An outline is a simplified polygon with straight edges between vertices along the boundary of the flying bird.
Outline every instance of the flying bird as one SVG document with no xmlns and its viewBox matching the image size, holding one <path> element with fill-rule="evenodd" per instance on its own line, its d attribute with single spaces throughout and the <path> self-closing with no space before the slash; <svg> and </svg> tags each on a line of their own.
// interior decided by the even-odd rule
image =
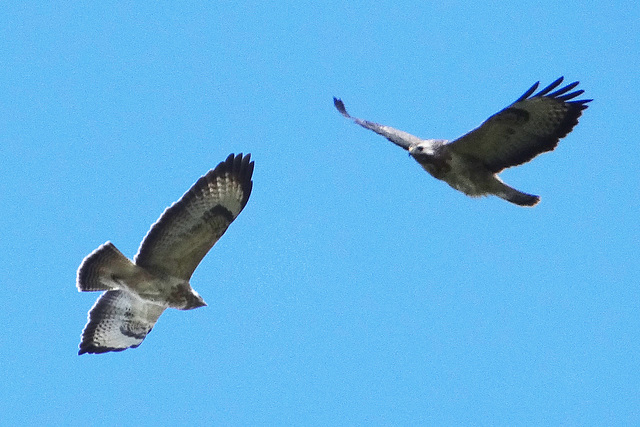
<svg viewBox="0 0 640 427">
<path fill-rule="evenodd" d="M 473 197 L 495 195 L 519 206 L 534 206 L 540 201 L 539 196 L 521 192 L 505 184 L 497 175 L 501 170 L 528 162 L 541 153 L 553 150 L 561 139 L 572 130 L 591 99 L 573 100 L 583 94 L 583 90 L 574 90 L 579 83 L 577 81 L 555 90 L 564 81 L 562 76 L 534 95 L 539 85 L 538 81 L 512 104 L 490 117 L 477 128 L 453 141 L 437 139 L 423 139 L 394 128 L 354 117 L 348 114 L 342 101 L 334 96 L 334 105 L 341 114 L 361 126 L 385 137 L 395 144 L 405 149 L 432 176 L 445 182 L 455 189 Z"/>
<path fill-rule="evenodd" d="M 138 347 L 149 333 L 164 310 L 170 307 L 185 311 L 207 305 L 203 299 L 191 286 L 189 281 L 194 271 L 203 258 L 244 208 L 251 193 L 254 162 L 250 160 L 250 153 L 245 156 L 230 154 L 226 160 L 203 176 L 175 203 L 166 209 L 144 238 L 132 263 L 110 242 L 106 242 L 84 259 L 77 272 L 77 287 L 79 291 L 105 291 L 98 299 L 88 314 L 88 322 L 83 330 L 78 354 L 117 351 Z"/>
</svg>

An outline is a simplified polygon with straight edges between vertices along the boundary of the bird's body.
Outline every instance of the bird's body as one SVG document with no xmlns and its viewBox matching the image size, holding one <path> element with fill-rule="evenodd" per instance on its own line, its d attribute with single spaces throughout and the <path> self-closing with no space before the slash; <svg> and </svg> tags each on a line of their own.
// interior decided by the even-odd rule
<svg viewBox="0 0 640 427">
<path fill-rule="evenodd" d="M 540 197 L 521 192 L 507 185 L 494 173 L 489 170 L 483 163 L 473 156 L 451 150 L 448 141 L 438 140 L 426 140 L 424 145 L 418 145 L 410 149 L 410 153 L 422 167 L 434 177 L 445 182 L 455 189 L 471 197 L 479 197 L 491 194 L 522 206 L 532 206 L 538 203 Z M 427 143 L 433 149 L 434 155 L 424 155 L 424 147 Z"/>
<path fill-rule="evenodd" d="M 90 311 L 88 322 L 82 334 L 79 353 L 102 353 L 110 351 L 119 351 L 140 345 L 165 309 L 172 308 L 187 310 L 205 306 L 204 300 L 191 286 L 189 281 L 195 269 L 202 259 L 246 205 L 251 192 L 254 163 L 250 161 L 250 155 L 232 155 L 198 180 L 182 198 L 166 210 L 145 237 L 133 262 L 126 257 L 110 242 L 105 243 L 85 258 L 78 270 L 77 287 L 79 291 L 105 291 Z"/>
<path fill-rule="evenodd" d="M 341 99 L 334 98 L 334 103 L 339 112 L 356 123 L 385 137 L 395 144 L 409 151 L 410 155 L 431 175 L 446 182 L 452 187 L 470 196 L 475 197 L 493 194 L 513 203 L 523 206 L 534 206 L 540 197 L 519 191 L 505 184 L 496 174 L 504 169 L 527 162 L 542 152 L 553 150 L 560 139 L 567 135 L 577 123 L 578 119 L 590 100 L 570 100 L 582 94 L 582 90 L 571 92 L 579 83 L 574 82 L 550 94 L 563 81 L 562 77 L 531 97 L 540 83 L 535 84 L 513 104 L 487 119 L 481 126 L 453 141 L 420 138 L 394 128 L 349 116 Z"/>
</svg>

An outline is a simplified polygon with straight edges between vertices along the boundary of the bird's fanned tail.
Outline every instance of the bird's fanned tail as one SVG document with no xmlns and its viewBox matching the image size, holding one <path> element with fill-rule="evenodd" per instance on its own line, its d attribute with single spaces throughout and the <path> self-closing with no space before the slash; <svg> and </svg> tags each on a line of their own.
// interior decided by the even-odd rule
<svg viewBox="0 0 640 427">
<path fill-rule="evenodd" d="M 118 289 L 117 277 L 126 270 L 135 269 L 133 263 L 127 258 L 110 242 L 106 242 L 86 257 L 79 268 L 77 274 L 77 279 L 76 283 L 78 290 L 82 292 L 91 291 L 104 291 Z"/>
</svg>

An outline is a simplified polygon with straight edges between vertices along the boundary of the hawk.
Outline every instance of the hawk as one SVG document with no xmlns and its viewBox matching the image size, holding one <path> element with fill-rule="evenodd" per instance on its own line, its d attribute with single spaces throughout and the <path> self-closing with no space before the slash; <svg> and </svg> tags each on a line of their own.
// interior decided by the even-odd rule
<svg viewBox="0 0 640 427">
<path fill-rule="evenodd" d="M 434 139 L 422 139 L 400 130 L 387 126 L 353 117 L 348 114 L 342 101 L 334 96 L 334 105 L 341 114 L 361 126 L 375 132 L 408 151 L 411 156 L 432 176 L 445 182 L 455 189 L 473 197 L 493 194 L 510 202 L 522 206 L 535 206 L 541 197 L 519 191 L 505 184 L 497 175 L 501 170 L 528 162 L 541 153 L 553 150 L 561 139 L 572 130 L 591 99 L 572 100 L 583 94 L 583 90 L 572 91 L 580 82 L 574 82 L 554 91 L 564 81 L 562 76 L 534 95 L 539 85 L 538 81 L 512 104 L 490 117 L 477 128 L 453 141 Z"/>
<path fill-rule="evenodd" d="M 191 286 L 189 281 L 196 267 L 246 205 L 252 189 L 252 177 L 254 162 L 250 160 L 250 153 L 245 156 L 230 154 L 226 160 L 202 177 L 175 203 L 166 209 L 144 238 L 132 263 L 110 242 L 106 242 L 84 259 L 77 272 L 77 287 L 79 291 L 104 291 L 89 312 L 88 321 L 82 333 L 79 354 L 118 351 L 138 347 L 149 333 L 164 310 L 169 307 L 184 310 L 194 309 L 206 305 L 203 299 Z"/>
</svg>

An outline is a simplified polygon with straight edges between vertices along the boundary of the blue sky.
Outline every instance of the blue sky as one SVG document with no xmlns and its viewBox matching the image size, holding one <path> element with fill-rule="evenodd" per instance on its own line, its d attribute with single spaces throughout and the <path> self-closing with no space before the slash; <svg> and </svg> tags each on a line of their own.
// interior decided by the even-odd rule
<svg viewBox="0 0 640 427">
<path fill-rule="evenodd" d="M 640 304 L 638 134 L 640 7 L 632 1 L 586 5 L 581 2 L 465 2 L 263 2 L 168 3 L 102 2 L 16 3 L 0 5 L 0 141 L 3 157 L 0 170 L 2 256 L 0 362 L 5 377 L 0 388 L 0 412 L 7 424 L 43 425 L 248 424 L 343 424 L 628 425 L 640 423 Z M 77 356 L 78 339 L 97 294 L 76 292 L 75 273 L 84 256 L 108 240 L 132 258 L 150 225 L 202 175 L 231 153 L 250 152 L 256 163 L 253 193 L 245 210 L 196 270 L 191 283 L 210 306 L 186 312 L 167 310 L 140 348 L 117 353 Z M 332 96 L 342 97 L 352 114 L 430 138 L 457 138 L 520 96 L 534 81 L 549 83 L 561 75 L 577 81 L 593 101 L 573 132 L 554 151 L 501 175 L 509 184 L 543 198 L 535 209 L 520 208 L 496 198 L 470 199 L 430 177 L 402 149 L 342 118 L 333 107 Z"/>
</svg>

